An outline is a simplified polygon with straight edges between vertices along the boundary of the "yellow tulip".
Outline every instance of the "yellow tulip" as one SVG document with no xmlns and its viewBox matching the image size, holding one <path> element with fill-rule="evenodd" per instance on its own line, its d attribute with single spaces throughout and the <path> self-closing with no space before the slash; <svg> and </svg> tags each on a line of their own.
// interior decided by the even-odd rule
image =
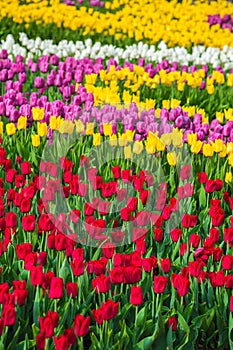
<svg viewBox="0 0 233 350">
<path fill-rule="evenodd" d="M 32 144 L 34 147 L 38 147 L 40 144 L 40 136 L 36 134 L 35 135 L 31 135 L 32 143 Z"/>
<path fill-rule="evenodd" d="M 157 138 L 157 141 L 155 146 L 156 146 L 157 151 L 164 151 L 165 149 L 165 144 L 160 140 L 162 139 Z"/>
<path fill-rule="evenodd" d="M 110 145 L 113 146 L 117 146 L 117 136 L 118 135 L 114 134 L 110 136 L 109 141 Z"/>
<path fill-rule="evenodd" d="M 216 112 L 216 119 L 221 123 L 223 123 L 224 119 L 224 113 L 222 112 Z"/>
<path fill-rule="evenodd" d="M 170 100 L 163 100 L 162 103 L 162 107 L 167 109 L 171 109 L 170 108 L 171 103 Z"/>
<path fill-rule="evenodd" d="M 43 122 L 45 123 L 42 123 L 38 122 L 37 125 L 37 131 L 39 136 L 42 137 L 47 136 L 48 130 L 47 123 Z"/>
<path fill-rule="evenodd" d="M 209 144 L 204 144 L 203 147 L 203 155 L 207 157 L 212 157 L 214 152 L 213 147 Z"/>
<path fill-rule="evenodd" d="M 32 107 L 32 116 L 35 121 L 39 121 L 44 119 L 44 108 Z"/>
<path fill-rule="evenodd" d="M 50 127 L 52 130 L 56 130 L 58 126 L 57 117 L 55 116 L 51 116 L 50 119 Z"/>
<path fill-rule="evenodd" d="M 93 145 L 95 146 L 99 146 L 101 141 L 100 133 L 94 133 L 93 136 Z"/>
<path fill-rule="evenodd" d="M 221 152 L 219 152 L 220 159 L 221 158 L 225 158 L 227 154 L 227 148 L 225 144 L 223 144 L 223 147 Z"/>
<path fill-rule="evenodd" d="M 188 143 L 190 146 L 196 142 L 197 140 L 197 135 L 194 133 L 190 134 L 187 135 Z"/>
<path fill-rule="evenodd" d="M 229 154 L 233 153 L 233 142 L 228 142 L 226 148 L 226 153 Z"/>
<path fill-rule="evenodd" d="M 18 120 L 17 125 L 18 130 L 22 130 L 26 129 L 27 119 L 27 117 L 25 116 L 20 116 Z"/>
<path fill-rule="evenodd" d="M 79 121 L 75 121 L 76 129 L 77 132 L 80 133 L 84 131 L 84 125 L 81 120 L 77 120 Z"/>
<path fill-rule="evenodd" d="M 125 133 L 122 134 L 118 133 L 118 140 L 119 146 L 122 146 L 123 147 L 127 145 L 128 141 L 128 140 Z"/>
<path fill-rule="evenodd" d="M 202 147 L 202 142 L 199 140 L 194 143 L 192 143 L 191 147 L 191 151 L 192 153 L 197 154 L 199 153 Z"/>
<path fill-rule="evenodd" d="M 223 151 L 224 145 L 221 139 L 217 139 L 213 144 L 214 151 L 217 153 L 219 153 Z"/>
<path fill-rule="evenodd" d="M 180 106 L 181 102 L 181 100 L 173 99 L 171 101 L 171 107 L 172 109 Z"/>
<path fill-rule="evenodd" d="M 132 159 L 132 152 L 130 144 L 129 146 L 125 146 L 124 149 L 124 155 L 126 159 Z"/>
<path fill-rule="evenodd" d="M 210 95 L 213 94 L 214 94 L 214 89 L 215 91 L 214 85 L 210 84 L 212 85 L 207 85 L 206 89 L 209 95 L 210 93 Z"/>
<path fill-rule="evenodd" d="M 183 139 L 182 132 L 175 129 L 174 128 L 171 134 L 172 140 L 173 145 L 176 147 L 181 148 L 183 145 Z"/>
<path fill-rule="evenodd" d="M 3 123 L 4 122 L 0 121 L 0 135 L 4 134 L 3 133 Z"/>
<path fill-rule="evenodd" d="M 107 125 L 107 123 L 103 123 L 103 128 L 104 136 L 111 136 L 112 134 L 112 123 L 108 123 Z"/>
<path fill-rule="evenodd" d="M 170 152 L 168 153 L 167 154 L 167 160 L 169 165 L 171 166 L 175 166 L 177 163 L 177 158 L 175 152 Z"/>
<path fill-rule="evenodd" d="M 14 123 L 8 123 L 6 126 L 6 131 L 8 136 L 14 135 L 16 133 L 16 129 Z"/>
<path fill-rule="evenodd" d="M 91 123 L 92 122 L 87 122 L 86 125 L 86 135 L 93 135 L 94 131 L 94 123 L 93 122 Z"/>
<path fill-rule="evenodd" d="M 165 146 L 170 146 L 172 141 L 171 133 L 165 133 L 161 135 L 160 140 Z"/>
<path fill-rule="evenodd" d="M 228 163 L 232 168 L 233 166 L 233 153 L 231 153 L 228 158 Z"/>
<path fill-rule="evenodd" d="M 148 140 L 146 140 L 145 143 L 146 150 L 148 154 L 154 154 L 156 150 L 156 147 L 155 143 Z"/>
<path fill-rule="evenodd" d="M 232 173 L 230 172 L 226 172 L 225 178 L 225 182 L 228 183 L 232 181 Z"/>
<path fill-rule="evenodd" d="M 58 127 L 58 131 L 62 134 L 72 134 L 74 130 L 74 123 L 70 120 L 66 120 L 62 122 Z"/>
<path fill-rule="evenodd" d="M 143 149 L 143 145 L 142 141 L 140 141 L 136 140 L 133 145 L 133 153 L 138 154 L 140 154 L 141 153 Z"/>
</svg>

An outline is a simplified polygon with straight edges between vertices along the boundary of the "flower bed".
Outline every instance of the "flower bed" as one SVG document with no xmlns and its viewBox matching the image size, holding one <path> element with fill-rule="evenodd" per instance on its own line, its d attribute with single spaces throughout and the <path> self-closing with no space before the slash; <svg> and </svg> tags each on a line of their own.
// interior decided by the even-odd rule
<svg viewBox="0 0 233 350">
<path fill-rule="evenodd" d="M 231 91 L 233 84 L 232 36 L 229 26 L 233 6 L 222 2 L 204 3 L 132 1 L 129 5 L 124 1 L 88 2 L 62 2 L 56 1 L 1 3 L 1 29 L 5 32 L 0 47 L 0 287 L 0 347 L 6 349 L 162 349 L 233 349 L 233 293 L 233 200 L 232 189 L 233 143 L 233 114 Z M 53 28 L 52 36 L 48 39 L 47 28 Z M 6 35 L 11 26 L 11 35 Z"/>
</svg>

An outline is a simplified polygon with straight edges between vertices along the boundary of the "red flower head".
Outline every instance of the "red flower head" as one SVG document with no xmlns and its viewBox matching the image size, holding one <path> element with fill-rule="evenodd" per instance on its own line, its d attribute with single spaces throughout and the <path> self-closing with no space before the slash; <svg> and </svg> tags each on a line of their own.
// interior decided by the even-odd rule
<svg viewBox="0 0 233 350">
<path fill-rule="evenodd" d="M 90 320 L 91 322 L 90 316 L 86 317 L 80 314 L 79 314 L 75 316 L 74 323 L 74 328 L 75 332 L 78 337 L 82 337 L 88 334 L 90 326 Z"/>
<path fill-rule="evenodd" d="M 3 309 L 2 314 L 3 325 L 6 326 L 13 326 L 15 324 L 16 320 L 16 311 L 14 305 L 8 304 L 10 305 L 5 305 Z"/>
<path fill-rule="evenodd" d="M 55 349 L 58 350 L 68 350 L 70 345 L 66 336 L 65 335 L 61 335 L 58 337 L 55 336 L 54 339 Z"/>
<path fill-rule="evenodd" d="M 95 320 L 98 324 L 103 324 L 104 319 L 103 316 L 103 309 L 101 308 L 97 308 L 99 309 L 94 310 L 96 309 L 92 310 L 92 314 Z"/>
<path fill-rule="evenodd" d="M 112 300 L 108 300 L 106 303 L 102 303 L 102 305 L 103 319 L 108 321 L 109 320 L 117 316 L 119 308 L 119 302 L 113 302 Z"/>
<path fill-rule="evenodd" d="M 92 286 L 94 290 L 96 287 L 96 293 L 105 293 L 109 291 L 110 289 L 110 276 L 101 275 L 92 280 Z"/>
<path fill-rule="evenodd" d="M 21 171 L 23 175 L 29 175 L 31 172 L 31 166 L 30 162 L 27 162 L 25 161 L 21 163 Z"/>
<path fill-rule="evenodd" d="M 168 282 L 168 278 L 165 276 L 154 276 L 154 292 L 156 293 L 160 293 L 158 294 L 164 293 L 165 290 Z"/>
<path fill-rule="evenodd" d="M 143 297 L 142 288 L 139 286 L 132 286 L 130 292 L 130 303 L 133 305 L 141 305 L 143 302 Z"/>
<path fill-rule="evenodd" d="M 62 278 L 58 277 L 53 277 L 51 281 L 49 293 L 49 298 L 55 299 L 59 299 L 62 298 L 63 292 L 63 287 L 64 283 Z"/>
<path fill-rule="evenodd" d="M 35 226 L 36 220 L 35 215 L 27 215 L 22 218 L 22 224 L 23 230 L 28 231 L 33 231 L 35 230 Z"/>
<path fill-rule="evenodd" d="M 176 331 L 177 329 L 177 320 L 175 316 L 171 316 L 168 320 L 168 328 L 172 327 L 172 331 Z"/>
</svg>

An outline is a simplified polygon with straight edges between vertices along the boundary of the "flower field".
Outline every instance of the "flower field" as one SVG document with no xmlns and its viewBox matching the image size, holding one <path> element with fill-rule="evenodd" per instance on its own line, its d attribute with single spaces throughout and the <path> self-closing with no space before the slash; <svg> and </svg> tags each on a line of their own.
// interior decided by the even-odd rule
<svg viewBox="0 0 233 350">
<path fill-rule="evenodd" d="M 162 350 L 233 349 L 233 101 L 233 4 L 225 1 L 77 0 L 23 1 L 0 1 L 0 226 L 0 349 L 103 350 L 109 349 Z"/>
</svg>

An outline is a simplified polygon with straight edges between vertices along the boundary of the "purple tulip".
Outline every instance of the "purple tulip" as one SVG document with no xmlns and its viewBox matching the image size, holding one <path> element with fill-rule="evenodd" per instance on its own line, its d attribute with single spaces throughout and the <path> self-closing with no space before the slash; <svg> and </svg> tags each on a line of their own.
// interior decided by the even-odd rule
<svg viewBox="0 0 233 350">
<path fill-rule="evenodd" d="M 164 119 L 168 120 L 169 118 L 169 113 L 167 109 L 166 108 L 162 108 L 160 113 L 160 117 L 163 119 Z"/>
<path fill-rule="evenodd" d="M 4 70 L 0 71 L 0 81 L 4 82 L 7 81 L 8 77 L 8 71 L 6 69 L 2 69 Z"/>
<path fill-rule="evenodd" d="M 6 111 L 5 104 L 4 102 L 0 102 L 0 114 L 1 116 L 5 116 Z"/>
<path fill-rule="evenodd" d="M 54 84 L 54 76 L 53 76 L 50 74 L 49 74 L 46 79 L 46 85 L 49 86 L 53 86 Z"/>
<path fill-rule="evenodd" d="M 179 128 L 182 128 L 183 124 L 183 116 L 180 116 L 176 118 L 175 122 L 175 126 Z"/>
<path fill-rule="evenodd" d="M 37 64 L 33 62 L 31 66 L 31 71 L 32 73 L 36 73 L 37 71 Z"/>
<path fill-rule="evenodd" d="M 3 49 L 2 50 L 0 54 L 0 58 L 3 59 L 7 59 L 8 55 L 8 54 L 7 50 Z"/>
<path fill-rule="evenodd" d="M 20 83 L 24 84 L 25 83 L 27 78 L 26 73 L 19 73 L 18 79 Z"/>
<path fill-rule="evenodd" d="M 34 87 L 40 89 L 44 87 L 45 83 L 44 78 L 42 77 L 36 77 L 34 80 Z"/>
</svg>

